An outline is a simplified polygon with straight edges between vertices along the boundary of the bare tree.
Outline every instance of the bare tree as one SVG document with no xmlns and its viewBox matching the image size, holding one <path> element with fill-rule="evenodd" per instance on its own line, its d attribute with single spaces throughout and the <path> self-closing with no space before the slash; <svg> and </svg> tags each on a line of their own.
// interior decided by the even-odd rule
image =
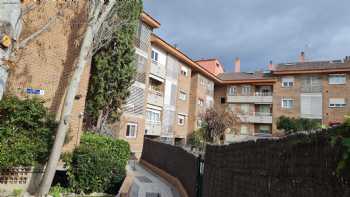
<svg viewBox="0 0 350 197">
<path fill-rule="evenodd" d="M 16 57 L 15 52 L 26 47 L 28 44 L 44 32 L 49 30 L 50 26 L 55 23 L 57 19 L 62 15 L 61 11 L 58 11 L 56 15 L 52 16 L 45 25 L 44 25 L 35 32 L 26 38 L 19 42 L 19 38 L 21 34 L 22 30 L 22 20 L 24 15 L 44 5 L 48 0 L 38 1 L 34 1 L 30 3 L 26 4 L 22 4 L 20 0 L 4 0 L 0 2 L 0 40 L 4 40 L 4 38 L 8 38 L 8 43 L 5 44 L 1 41 L 0 46 L 0 101 L 2 98 L 5 90 L 5 86 L 7 81 L 8 75 L 8 71 L 11 64 L 11 58 Z"/>
<path fill-rule="evenodd" d="M 45 196 L 49 191 L 62 150 L 66 134 L 69 128 L 70 118 L 73 106 L 74 98 L 77 92 L 82 74 L 86 65 L 91 64 L 91 59 L 93 54 L 108 43 L 111 39 L 115 29 L 120 27 L 124 22 L 120 20 L 117 16 L 118 9 L 124 1 L 114 0 L 89 0 L 89 12 L 87 20 L 88 21 L 86 31 L 85 31 L 80 52 L 71 81 L 70 81 L 65 99 L 61 117 L 56 135 L 55 140 L 43 178 L 38 194 L 40 196 Z"/>
<path fill-rule="evenodd" d="M 227 130 L 233 128 L 235 124 L 239 123 L 239 118 L 231 111 L 230 110 L 226 110 L 220 111 L 214 108 L 210 108 L 205 111 L 205 112 L 201 114 L 202 126 L 204 136 L 203 136 L 205 141 L 213 143 L 218 144 L 220 143 L 221 139 L 223 139 Z"/>
</svg>

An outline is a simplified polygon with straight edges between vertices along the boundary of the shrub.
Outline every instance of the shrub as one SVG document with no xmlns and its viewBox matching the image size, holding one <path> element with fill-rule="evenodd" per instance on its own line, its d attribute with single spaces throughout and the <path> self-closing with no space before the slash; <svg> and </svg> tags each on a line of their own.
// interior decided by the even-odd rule
<svg viewBox="0 0 350 197">
<path fill-rule="evenodd" d="M 36 98 L 20 100 L 19 98 L 13 96 L 9 96 L 0 101 L 0 168 L 7 168 L 15 166 L 33 166 L 33 165 L 45 163 L 48 157 L 53 141 L 53 135 L 57 125 L 54 121 L 53 117 L 44 106 L 42 101 Z"/>
<path fill-rule="evenodd" d="M 188 145 L 190 145 L 201 150 L 203 149 L 205 145 L 204 140 L 204 129 L 202 128 L 200 128 L 194 131 L 193 132 L 193 133 L 188 136 Z"/>
<path fill-rule="evenodd" d="M 86 133 L 82 135 L 80 146 L 69 155 L 65 155 L 65 159 L 68 170 L 69 186 L 77 193 L 105 192 L 110 193 L 116 193 L 126 174 L 126 165 L 129 158 L 130 152 L 129 144 L 122 140 L 116 140 L 111 138 L 90 133 Z"/>
<path fill-rule="evenodd" d="M 321 125 L 319 120 L 312 119 L 298 118 L 291 118 L 284 116 L 280 116 L 277 121 L 277 129 L 282 130 L 287 134 L 289 134 L 300 131 L 310 131 L 321 128 Z"/>
</svg>

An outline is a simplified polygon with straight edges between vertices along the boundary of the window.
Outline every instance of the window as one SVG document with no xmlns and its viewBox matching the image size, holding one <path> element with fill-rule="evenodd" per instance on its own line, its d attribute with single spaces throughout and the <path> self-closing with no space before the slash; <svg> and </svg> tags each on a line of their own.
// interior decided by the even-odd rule
<svg viewBox="0 0 350 197">
<path fill-rule="evenodd" d="M 221 104 L 225 104 L 226 102 L 226 98 L 225 97 L 221 97 L 220 100 Z"/>
<path fill-rule="evenodd" d="M 137 124 L 135 123 L 127 123 L 126 132 L 126 137 L 129 138 L 136 138 L 137 128 Z"/>
<path fill-rule="evenodd" d="M 236 93 L 236 87 L 234 86 L 230 86 L 227 91 L 227 94 L 231 96 L 235 95 Z"/>
<path fill-rule="evenodd" d="M 346 84 L 346 78 L 345 74 L 332 74 L 334 75 L 329 75 L 329 84 Z"/>
<path fill-rule="evenodd" d="M 179 99 L 185 101 L 186 101 L 187 96 L 185 92 L 181 91 L 179 93 Z"/>
<path fill-rule="evenodd" d="M 322 81 L 320 76 L 306 76 L 308 77 L 303 77 L 303 79 L 301 85 L 301 92 L 307 93 L 311 93 L 320 92 L 322 91 Z"/>
<path fill-rule="evenodd" d="M 291 99 L 282 99 L 282 108 L 291 109 L 293 106 L 293 100 Z"/>
<path fill-rule="evenodd" d="M 300 95 L 300 114 L 301 118 L 316 119 L 322 119 L 322 114 L 323 116 L 322 109 L 322 93 L 305 93 Z"/>
<path fill-rule="evenodd" d="M 202 126 L 202 120 L 198 119 L 197 122 L 197 128 L 203 127 Z"/>
<path fill-rule="evenodd" d="M 188 76 L 188 68 L 187 68 L 183 66 L 181 66 L 181 74 L 186 77 Z"/>
<path fill-rule="evenodd" d="M 242 95 L 250 95 L 251 91 L 251 86 L 242 86 Z"/>
<path fill-rule="evenodd" d="M 248 114 L 249 112 L 249 104 L 241 104 L 240 107 L 241 113 L 244 114 Z"/>
<path fill-rule="evenodd" d="M 202 77 L 200 79 L 200 84 L 205 87 L 206 85 L 205 79 Z"/>
<path fill-rule="evenodd" d="M 282 80 L 282 87 L 292 87 L 294 84 L 294 78 L 292 77 L 283 77 Z"/>
<path fill-rule="evenodd" d="M 157 110 L 147 109 L 146 114 L 146 118 L 147 118 L 146 120 L 153 123 L 160 123 L 160 111 Z"/>
<path fill-rule="evenodd" d="M 178 118 L 178 125 L 179 125 L 183 126 L 185 123 L 185 116 L 184 115 L 180 115 L 179 113 Z"/>
<path fill-rule="evenodd" d="M 157 52 L 153 50 L 152 51 L 151 55 L 152 61 L 157 62 L 158 62 L 158 54 L 159 56 L 158 52 Z"/>
<path fill-rule="evenodd" d="M 336 108 L 345 107 L 346 105 L 346 103 L 344 98 L 330 98 L 329 101 L 329 107 L 332 108 Z"/>
<path fill-rule="evenodd" d="M 204 100 L 202 99 L 198 99 L 198 105 L 203 106 L 204 106 Z"/>
<path fill-rule="evenodd" d="M 271 127 L 268 125 L 260 125 L 259 128 L 259 133 L 271 133 Z"/>
<path fill-rule="evenodd" d="M 248 126 L 246 125 L 241 125 L 240 132 L 241 135 L 248 135 L 249 134 L 248 130 Z"/>
</svg>

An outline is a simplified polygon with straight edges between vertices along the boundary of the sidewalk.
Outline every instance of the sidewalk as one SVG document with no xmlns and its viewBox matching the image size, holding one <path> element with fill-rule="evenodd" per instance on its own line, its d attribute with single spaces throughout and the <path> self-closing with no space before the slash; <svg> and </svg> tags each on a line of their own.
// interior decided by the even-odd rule
<svg viewBox="0 0 350 197">
<path fill-rule="evenodd" d="M 135 164 L 135 168 L 133 168 L 133 163 L 131 162 L 127 167 L 128 172 L 132 173 L 134 176 L 133 182 L 130 191 L 130 197 L 180 197 L 179 193 L 177 192 L 175 188 L 166 181 L 154 173 L 147 170 L 137 163 Z"/>
</svg>

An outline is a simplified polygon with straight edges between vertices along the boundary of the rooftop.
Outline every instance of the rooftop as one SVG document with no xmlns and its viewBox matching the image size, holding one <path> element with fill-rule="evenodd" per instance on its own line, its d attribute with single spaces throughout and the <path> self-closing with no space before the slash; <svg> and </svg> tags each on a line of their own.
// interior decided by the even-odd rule
<svg viewBox="0 0 350 197">
<path fill-rule="evenodd" d="M 218 74 L 219 79 L 223 80 L 224 81 L 228 81 L 228 80 L 232 81 L 249 80 L 264 80 L 268 78 L 263 74 L 261 73 L 249 73 L 243 72 L 237 73 L 233 72 L 231 73 L 223 73 L 219 75 Z"/>
<path fill-rule="evenodd" d="M 273 72 L 275 74 L 294 73 L 315 72 L 327 72 L 346 71 L 350 71 L 350 61 L 338 60 L 333 60 L 329 61 L 308 61 L 304 62 L 286 63 L 277 64 Z"/>
</svg>

